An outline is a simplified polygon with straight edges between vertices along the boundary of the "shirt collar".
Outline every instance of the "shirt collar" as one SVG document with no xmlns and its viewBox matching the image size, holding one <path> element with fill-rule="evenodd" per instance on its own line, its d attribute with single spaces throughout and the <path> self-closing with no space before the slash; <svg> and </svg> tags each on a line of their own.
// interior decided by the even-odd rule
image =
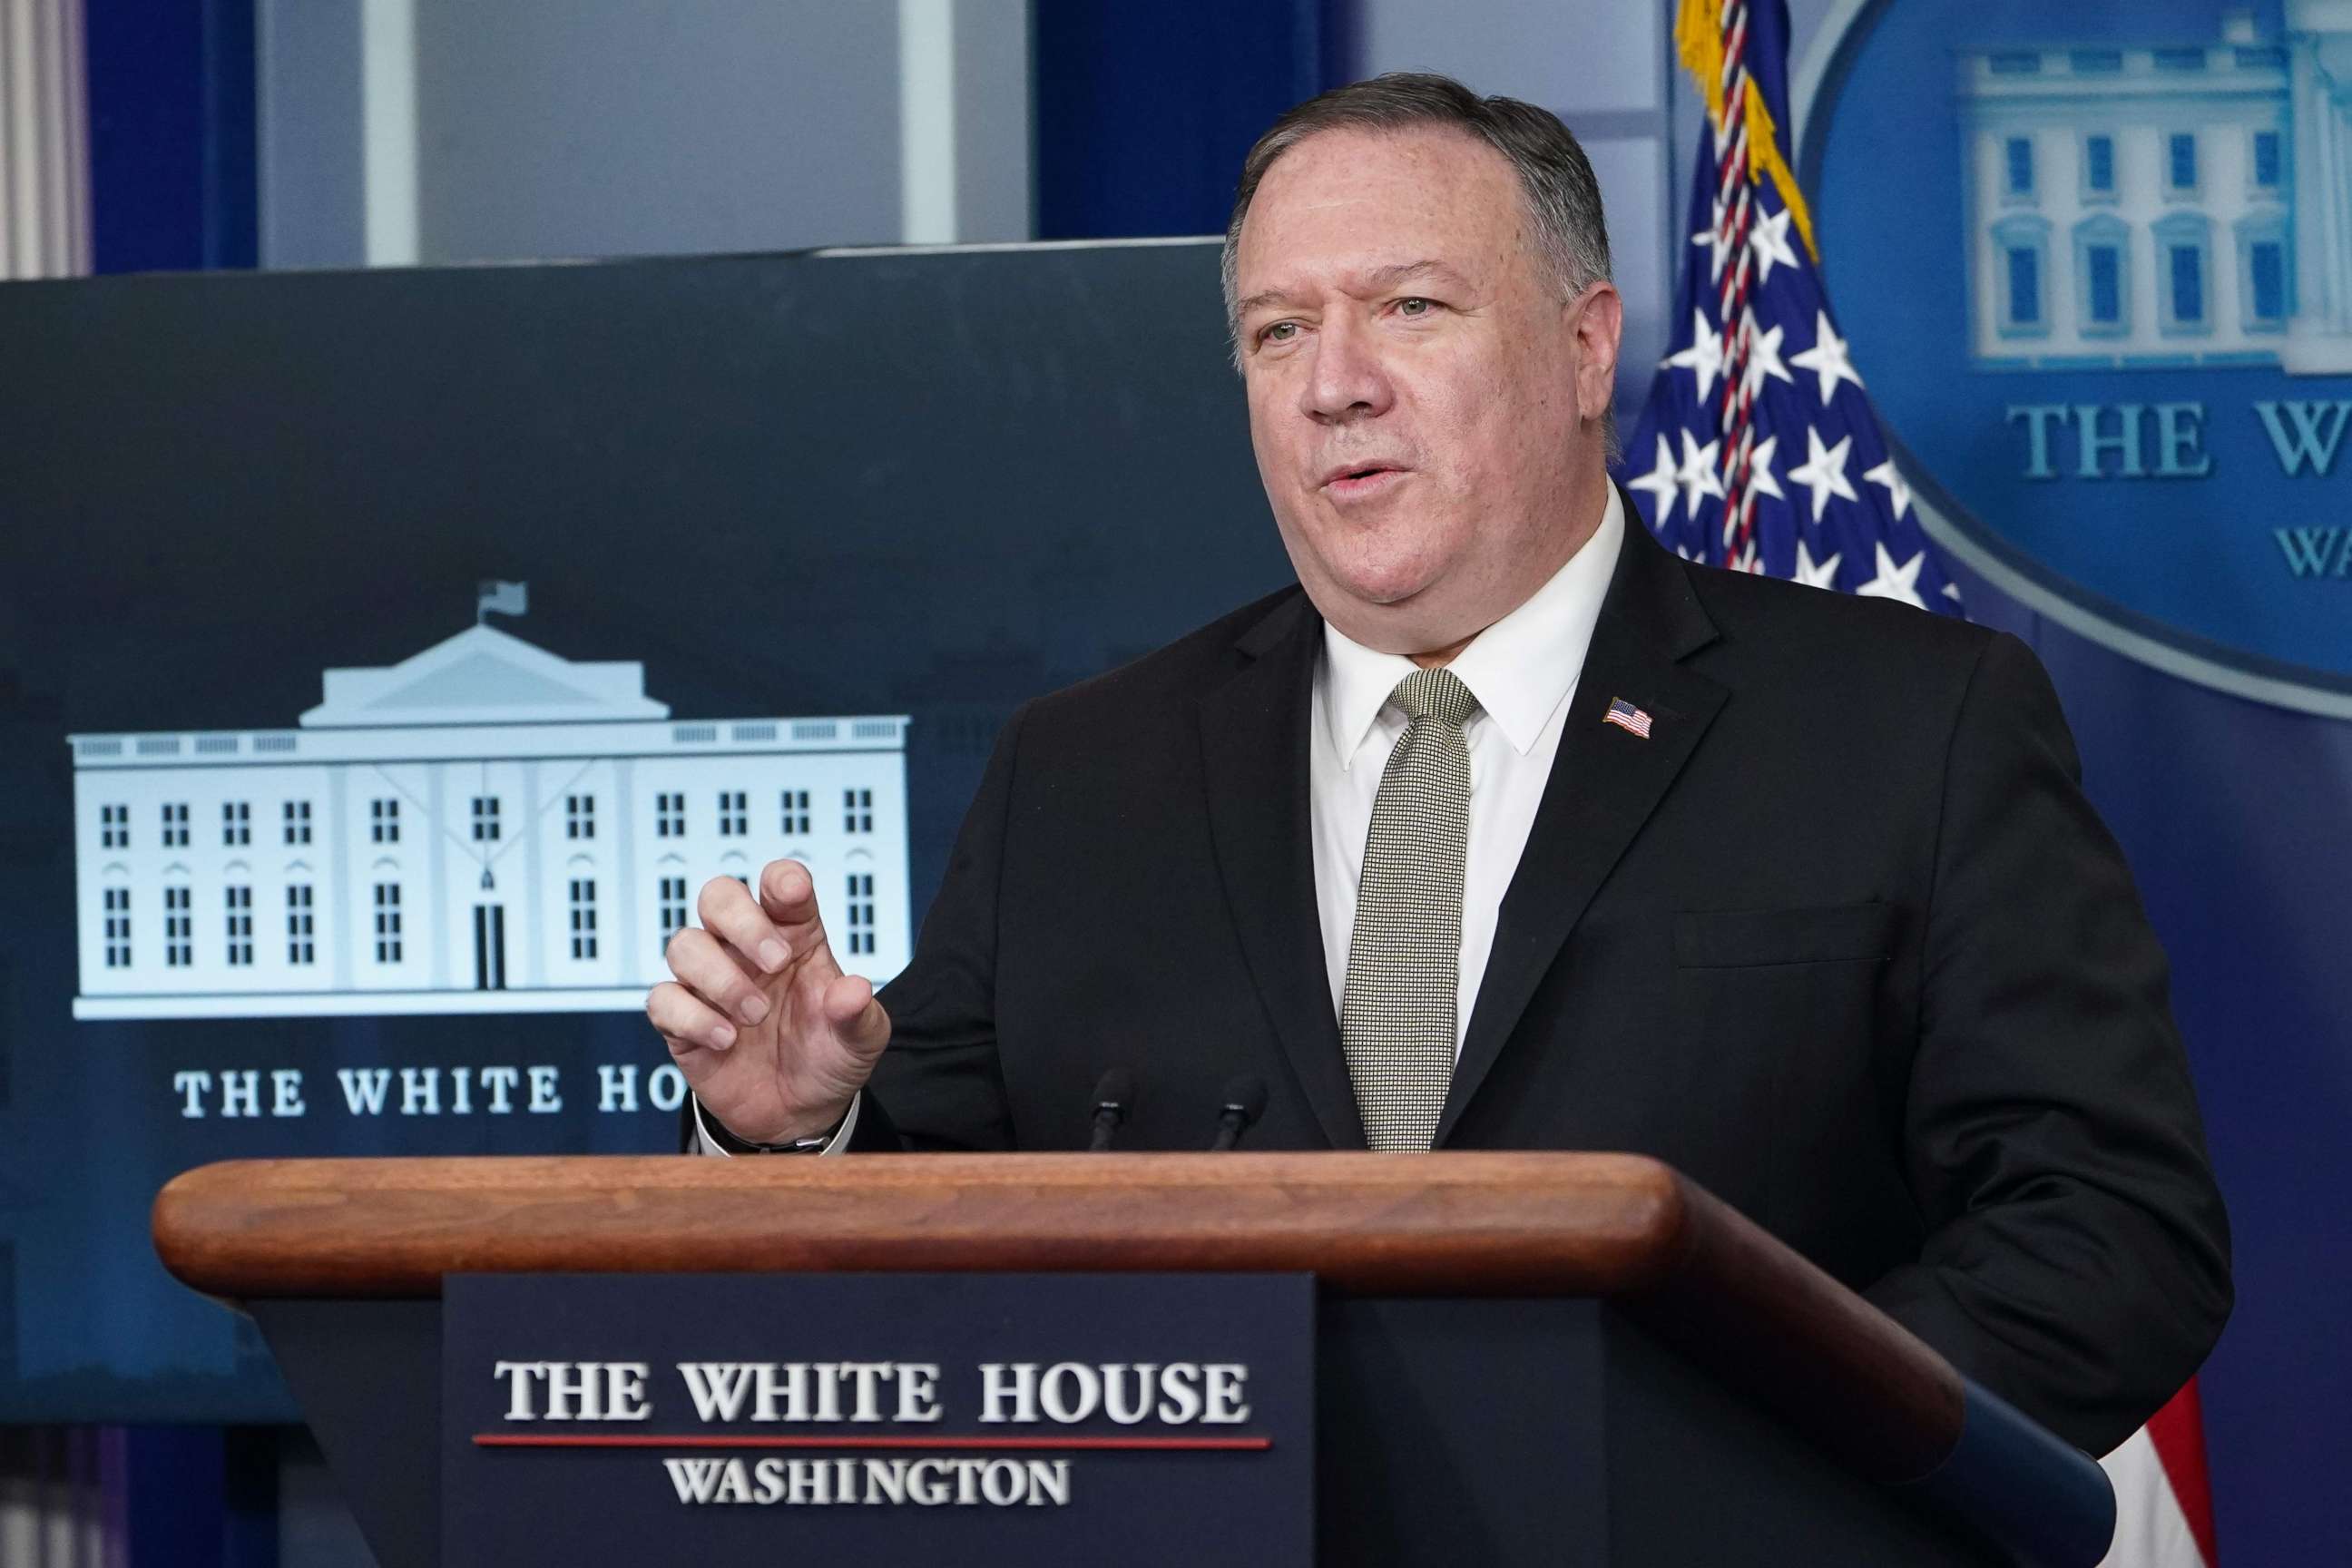
<svg viewBox="0 0 2352 1568">
<path fill-rule="evenodd" d="M 1576 682 L 1590 645 L 1626 526 L 1621 500 L 1613 485 L 1609 488 L 1601 522 L 1589 540 L 1527 601 L 1479 634 L 1448 667 L 1470 689 L 1511 747 L 1523 756 L 1530 752 Z M 1348 637 L 1327 621 L 1320 671 L 1328 738 L 1343 769 L 1349 768 L 1370 733 L 1396 684 L 1417 668 L 1408 657 L 1373 651 Z"/>
</svg>

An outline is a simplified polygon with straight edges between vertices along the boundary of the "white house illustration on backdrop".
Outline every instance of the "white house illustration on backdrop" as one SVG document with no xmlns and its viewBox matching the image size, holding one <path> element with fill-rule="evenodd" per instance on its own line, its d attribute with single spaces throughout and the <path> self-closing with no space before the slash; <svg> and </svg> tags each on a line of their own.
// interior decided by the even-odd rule
<svg viewBox="0 0 2352 1568">
<path fill-rule="evenodd" d="M 72 1013 L 86 1019 L 494 1012 L 635 1011 L 666 970 L 661 952 L 712 876 L 752 879 L 766 860 L 788 854 L 812 867 L 844 967 L 882 983 L 904 966 L 909 951 L 904 716 L 671 721 L 667 706 L 646 698 L 641 663 L 568 661 L 479 623 L 390 668 L 325 670 L 323 700 L 291 730 L 73 735 L 79 986 Z"/>
<path fill-rule="evenodd" d="M 2142 368 L 2265 363 L 2299 374 L 2352 374 L 2352 5 L 2344 0 L 2284 0 L 2284 37 L 2263 37 L 2250 10 L 2226 11 L 2219 43 L 2006 48 L 1961 56 L 1959 62 L 1974 357 L 1987 368 Z"/>
</svg>

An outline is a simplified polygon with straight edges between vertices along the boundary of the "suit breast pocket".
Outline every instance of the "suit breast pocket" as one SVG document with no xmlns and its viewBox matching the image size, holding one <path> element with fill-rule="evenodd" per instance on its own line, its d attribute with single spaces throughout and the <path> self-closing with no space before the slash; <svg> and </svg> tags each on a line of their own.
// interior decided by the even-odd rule
<svg viewBox="0 0 2352 1568">
<path fill-rule="evenodd" d="M 1709 1104 L 1717 1125 L 1733 1130 L 1705 1158 L 1739 1205 L 1769 1228 L 1780 1229 L 1823 1212 L 1824 1191 L 1884 1163 L 1890 1104 L 1899 1103 L 1899 1082 L 1882 1072 L 1884 1047 L 1904 1034 L 1904 984 L 1893 960 L 1900 947 L 1902 910 L 1892 904 L 1870 904 L 1677 913 L 1673 919 L 1673 1008 L 1677 1050 L 1706 1067 L 1692 1096 Z"/>
</svg>

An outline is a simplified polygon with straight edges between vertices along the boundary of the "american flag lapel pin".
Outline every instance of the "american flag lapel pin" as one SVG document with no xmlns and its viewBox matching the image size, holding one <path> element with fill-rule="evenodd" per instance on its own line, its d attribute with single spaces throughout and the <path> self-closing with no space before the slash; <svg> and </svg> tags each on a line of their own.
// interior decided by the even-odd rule
<svg viewBox="0 0 2352 1568">
<path fill-rule="evenodd" d="M 1613 698 L 1603 716 L 1603 722 L 1615 725 L 1643 740 L 1650 739 L 1652 717 L 1647 711 L 1621 698 Z"/>
</svg>

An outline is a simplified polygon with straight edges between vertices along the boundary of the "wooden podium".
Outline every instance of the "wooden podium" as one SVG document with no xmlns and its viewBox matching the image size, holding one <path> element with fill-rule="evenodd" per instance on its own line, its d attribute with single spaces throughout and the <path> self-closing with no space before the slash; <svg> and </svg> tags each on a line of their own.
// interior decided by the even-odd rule
<svg viewBox="0 0 2352 1568">
<path fill-rule="evenodd" d="M 256 1316 L 384 1568 L 436 1560 L 439 1298 L 445 1275 L 483 1273 L 1124 1272 L 1309 1273 L 1317 1279 L 1317 1555 L 1325 1563 L 1559 1562 L 1571 1538 L 1588 1561 L 1626 1564 L 2096 1563 L 2113 1525 L 2113 1498 L 2097 1466 L 1964 1381 L 1937 1353 L 1746 1219 L 1656 1161 L 1602 1153 L 867 1155 L 724 1161 L 675 1157 L 318 1160 L 223 1163 L 183 1173 L 158 1195 L 152 1230 L 163 1262 L 181 1280 Z M 1546 1360 L 1573 1341 L 1598 1349 L 1600 1399 L 1571 1409 L 1547 1396 Z M 1562 1485 L 1565 1452 L 1601 1457 L 1584 1489 Z M 1561 1516 L 1570 1496 L 1605 1498 L 1604 1518 Z"/>
</svg>

